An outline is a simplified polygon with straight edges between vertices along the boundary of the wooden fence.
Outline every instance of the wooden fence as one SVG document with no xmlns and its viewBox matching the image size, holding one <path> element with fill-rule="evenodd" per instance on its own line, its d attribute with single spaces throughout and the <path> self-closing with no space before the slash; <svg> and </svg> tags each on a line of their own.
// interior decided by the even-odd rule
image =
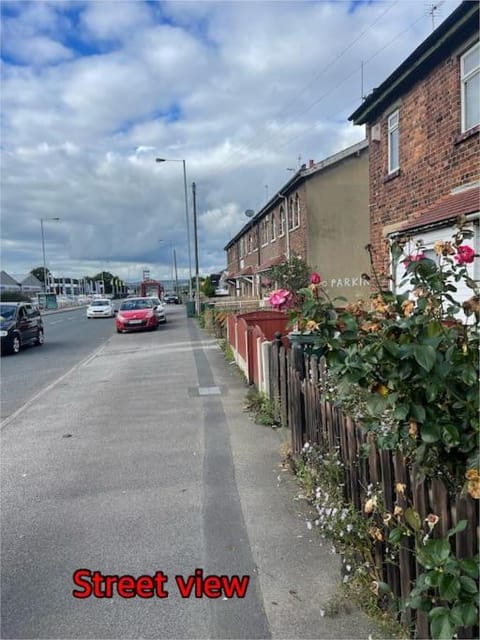
<svg viewBox="0 0 480 640">
<path fill-rule="evenodd" d="M 361 425 L 344 415 L 333 405 L 322 397 L 321 384 L 325 371 L 321 359 L 307 354 L 297 345 L 288 350 L 279 335 L 272 345 L 270 369 L 270 395 L 277 418 L 283 426 L 291 429 L 293 454 L 299 454 L 306 442 L 319 446 L 327 452 L 337 448 L 345 471 L 344 500 L 346 504 L 354 504 L 361 514 L 367 497 L 367 486 L 374 485 L 381 489 L 386 510 L 393 513 L 395 501 L 402 509 L 411 504 L 423 521 L 431 512 L 441 517 L 433 532 L 434 537 L 441 537 L 460 520 L 466 519 L 468 523 L 466 530 L 456 534 L 453 541 L 457 558 L 472 558 L 478 551 L 479 502 L 466 495 L 451 499 L 441 479 L 417 482 L 417 468 L 408 465 L 398 452 L 378 450 Z M 406 599 L 412 587 L 412 582 L 423 570 L 415 561 L 412 538 L 405 538 L 397 566 L 388 562 L 385 541 L 373 542 L 375 562 L 384 582 L 390 585 L 396 598 Z M 428 638 L 428 621 L 424 613 L 409 610 L 404 616 L 403 622 L 414 627 L 416 638 Z M 462 628 L 458 638 L 478 638 L 478 628 Z M 404 495 L 395 494 L 396 483 L 403 483 L 406 487 Z M 364 444 L 370 445 L 368 458 L 359 454 Z M 388 537 L 388 530 L 385 526 L 384 537 Z"/>
</svg>

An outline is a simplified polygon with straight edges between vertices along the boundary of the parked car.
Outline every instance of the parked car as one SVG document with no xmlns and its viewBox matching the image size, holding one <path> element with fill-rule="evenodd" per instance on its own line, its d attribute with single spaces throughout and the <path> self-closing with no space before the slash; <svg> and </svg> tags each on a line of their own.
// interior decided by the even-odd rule
<svg viewBox="0 0 480 640">
<path fill-rule="evenodd" d="M 44 342 L 44 334 L 43 321 L 38 308 L 32 304 L 21 302 L 0 302 L 0 324 L 1 350 L 2 354 L 6 352 L 18 354 L 22 346 L 29 344 L 42 345 Z"/>
<path fill-rule="evenodd" d="M 154 310 L 160 323 L 167 323 L 166 312 L 165 307 L 158 297 L 152 296 L 148 296 L 149 299 L 151 299 L 154 305 Z"/>
<path fill-rule="evenodd" d="M 179 296 L 173 293 L 167 293 L 164 299 L 167 304 L 179 304 Z"/>
<path fill-rule="evenodd" d="M 115 308 L 112 301 L 108 299 L 95 299 L 90 302 L 86 312 L 87 318 L 106 317 L 112 318 L 115 314 Z"/>
<path fill-rule="evenodd" d="M 148 329 L 157 329 L 159 322 L 158 318 L 155 312 L 154 303 L 149 297 L 138 298 L 128 298 L 122 301 L 116 316 L 116 329 L 119 334 L 124 331 Z"/>
</svg>

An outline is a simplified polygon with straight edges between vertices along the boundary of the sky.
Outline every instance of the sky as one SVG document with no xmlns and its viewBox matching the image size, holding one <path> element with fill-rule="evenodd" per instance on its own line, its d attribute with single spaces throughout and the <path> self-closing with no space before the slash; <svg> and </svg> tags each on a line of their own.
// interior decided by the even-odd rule
<svg viewBox="0 0 480 640">
<path fill-rule="evenodd" d="M 1 0 L 1 163 L 0 168 L 1 268 L 12 274 L 24 274 L 43 263 L 43 245 L 48 266 L 57 277 L 93 275 L 104 269 L 128 281 L 140 280 L 145 269 L 153 278 L 170 279 L 174 253 L 180 279 L 195 271 L 192 182 L 196 184 L 199 273 L 216 273 L 226 268 L 225 244 L 247 223 L 246 209 L 257 211 L 285 185 L 300 164 L 321 160 L 365 138 L 364 128 L 348 123 L 348 116 L 432 31 L 431 7 L 435 5 L 433 25 L 438 26 L 460 3 L 454 0 L 432 3 L 419 0 L 216 1 L 92 0 L 18 1 Z M 188 218 L 185 199 L 183 161 L 186 169 Z"/>
</svg>

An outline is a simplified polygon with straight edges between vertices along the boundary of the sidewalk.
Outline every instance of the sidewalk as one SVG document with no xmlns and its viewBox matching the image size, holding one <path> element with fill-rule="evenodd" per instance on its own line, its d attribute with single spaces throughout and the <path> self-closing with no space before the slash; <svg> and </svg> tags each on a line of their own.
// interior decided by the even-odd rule
<svg viewBox="0 0 480 640">
<path fill-rule="evenodd" d="M 331 553 L 331 543 L 321 539 L 316 530 L 308 530 L 306 524 L 309 514 L 308 503 L 298 499 L 300 489 L 292 473 L 283 468 L 281 462 L 281 446 L 287 435 L 271 428 L 255 424 L 244 410 L 247 387 L 236 367 L 227 363 L 222 351 L 208 351 L 208 361 L 216 379 L 221 380 L 228 391 L 221 397 L 228 429 L 235 470 L 235 476 L 246 526 L 256 566 L 272 638 L 367 639 L 371 633 L 376 638 L 374 623 L 356 609 L 347 614 L 344 610 L 332 618 L 321 615 L 338 593 L 341 582 L 340 557 Z"/>
<path fill-rule="evenodd" d="M 292 476 L 281 468 L 279 432 L 254 424 L 243 410 L 247 390 L 236 368 L 226 362 L 216 340 L 206 335 L 182 308 L 172 311 L 168 324 L 155 332 L 111 336 L 107 344 L 54 385 L 31 406 L 20 412 L 2 434 L 2 638 L 265 638 L 367 639 L 374 627 L 359 611 L 330 618 L 320 615 L 340 587 L 340 561 L 306 524 L 307 504 L 297 500 L 298 489 Z M 149 576 L 161 569 L 168 578 L 169 595 L 165 598 L 72 598 L 73 573 L 81 567 L 108 575 Z M 180 598 L 173 576 L 191 576 L 196 569 L 203 569 L 205 575 L 251 575 L 246 598 Z"/>
</svg>

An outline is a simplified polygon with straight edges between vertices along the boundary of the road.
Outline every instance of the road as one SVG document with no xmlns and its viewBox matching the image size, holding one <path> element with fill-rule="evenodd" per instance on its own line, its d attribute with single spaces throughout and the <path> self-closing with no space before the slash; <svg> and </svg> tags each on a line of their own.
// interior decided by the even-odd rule
<svg viewBox="0 0 480 640">
<path fill-rule="evenodd" d="M 45 344 L 40 347 L 26 347 L 17 355 L 8 355 L 1 358 L 2 381 L 0 414 L 3 421 L 39 391 L 58 378 L 108 340 L 115 332 L 114 319 L 103 319 L 87 320 L 84 307 L 70 311 L 48 314 L 43 317 L 45 332 Z"/>
</svg>

